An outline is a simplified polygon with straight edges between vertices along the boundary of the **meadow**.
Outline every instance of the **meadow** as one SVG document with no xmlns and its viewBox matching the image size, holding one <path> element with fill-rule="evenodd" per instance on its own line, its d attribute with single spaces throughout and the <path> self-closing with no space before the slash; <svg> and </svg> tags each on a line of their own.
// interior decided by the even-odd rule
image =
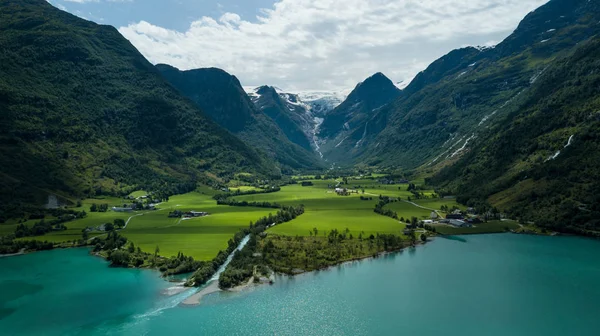
<svg viewBox="0 0 600 336">
<path fill-rule="evenodd" d="M 234 207 L 217 204 L 211 197 L 217 192 L 207 187 L 201 187 L 199 191 L 170 197 L 169 201 L 161 203 L 156 210 L 150 210 L 127 212 L 89 212 L 91 204 L 108 204 L 109 208 L 115 206 L 122 206 L 128 200 L 112 197 L 106 197 L 82 200 L 81 207 L 72 208 L 79 211 L 83 210 L 87 211 L 87 217 L 65 223 L 67 230 L 52 232 L 42 236 L 22 238 L 26 240 L 33 239 L 60 243 L 82 239 L 82 230 L 88 227 L 95 227 L 118 219 L 129 220 L 127 227 L 119 232 L 145 252 L 153 253 L 158 245 L 162 256 L 174 256 L 181 252 L 198 260 L 212 260 L 219 251 L 227 248 L 227 243 L 239 229 L 248 227 L 249 223 L 276 211 L 276 209 L 270 209 L 250 207 Z M 183 211 L 202 211 L 209 212 L 209 216 L 184 220 L 177 218 L 169 218 L 168 213 L 176 209 Z M 6 234 L 13 233 L 17 224 L 5 224 L 0 226 L 0 234 Z M 103 232 L 91 232 L 88 237 L 103 236 Z M 31 220 L 24 223 L 32 226 L 37 220 Z M 137 192 L 132 195 L 145 195 L 145 192 Z"/>
<path fill-rule="evenodd" d="M 379 195 L 398 197 L 405 199 L 413 195 L 407 190 L 407 185 L 382 185 L 378 181 L 370 179 L 349 179 L 346 188 L 358 190 L 360 194 L 352 194 L 348 196 L 339 196 L 328 187 L 337 185 L 340 180 L 311 180 L 313 186 L 290 185 L 282 187 L 281 191 L 275 193 L 238 196 L 234 199 L 241 201 L 264 201 L 275 202 L 285 205 L 304 205 L 306 212 L 301 216 L 289 222 L 270 228 L 269 232 L 280 235 L 305 236 L 310 236 L 312 230 L 316 227 L 320 235 L 335 229 L 342 231 L 348 230 L 356 237 L 362 233 L 367 235 L 379 233 L 388 233 L 401 234 L 406 225 L 391 218 L 377 214 L 373 211 Z M 398 212 L 399 217 L 409 218 L 415 216 L 421 219 L 429 218 L 431 211 L 422 209 L 408 203 L 396 202 L 387 206 Z M 451 206 L 455 201 L 438 200 L 438 203 Z M 427 195 L 433 194 L 433 190 L 421 191 Z M 373 198 L 371 200 L 361 200 L 360 196 Z M 363 188 L 366 194 L 361 194 Z"/>
<path fill-rule="evenodd" d="M 77 240 L 82 237 L 82 230 L 88 227 L 95 227 L 118 218 L 129 221 L 127 227 L 119 232 L 144 251 L 153 253 L 158 245 L 161 256 L 173 256 L 181 252 L 198 260 L 211 260 L 221 250 L 227 248 L 227 243 L 239 229 L 247 228 L 250 223 L 278 210 L 274 209 L 217 205 L 212 196 L 221 192 L 203 185 L 195 192 L 170 197 L 169 201 L 161 203 L 157 206 L 158 210 L 149 210 L 124 213 L 120 212 L 89 212 L 91 204 L 108 204 L 109 208 L 122 205 L 131 201 L 114 197 L 106 197 L 82 200 L 80 207 L 74 209 L 79 211 L 84 210 L 88 213 L 87 217 L 65 223 L 67 230 L 54 232 L 34 238 L 58 243 Z M 279 192 L 272 193 L 235 196 L 236 200 L 254 202 L 274 202 L 284 205 L 304 205 L 305 213 L 292 221 L 272 227 L 269 232 L 279 235 L 296 236 L 310 236 L 316 227 L 319 236 L 325 235 L 332 230 L 347 231 L 354 236 L 382 233 L 402 234 L 405 224 L 397 220 L 377 214 L 373 210 L 381 195 L 406 199 L 413 195 L 407 190 L 407 185 L 382 185 L 371 179 L 349 179 L 345 187 L 360 191 L 349 196 L 339 196 L 332 190 L 341 180 L 311 180 L 313 186 L 290 185 L 282 187 Z M 406 202 L 394 202 L 385 206 L 397 212 L 399 217 L 424 219 L 429 218 L 431 211 L 423 209 Z M 169 218 L 168 213 L 173 210 L 188 211 L 208 211 L 209 216 L 191 219 Z M 413 200 L 421 206 L 439 209 L 443 204 L 451 207 L 456 204 L 455 200 L 435 199 Z M 0 235 L 14 232 L 15 222 L 0 226 Z M 145 195 L 146 191 L 138 191 L 130 194 L 135 197 Z M 91 232 L 90 237 L 104 235 L 100 232 Z M 240 187 L 242 191 L 253 190 L 253 187 Z M 429 196 L 434 191 L 426 190 L 421 192 Z M 372 198 L 369 200 L 361 200 L 361 196 Z M 31 225 L 36 221 L 27 221 L 26 225 Z M 441 230 L 453 229 L 449 227 Z"/>
</svg>

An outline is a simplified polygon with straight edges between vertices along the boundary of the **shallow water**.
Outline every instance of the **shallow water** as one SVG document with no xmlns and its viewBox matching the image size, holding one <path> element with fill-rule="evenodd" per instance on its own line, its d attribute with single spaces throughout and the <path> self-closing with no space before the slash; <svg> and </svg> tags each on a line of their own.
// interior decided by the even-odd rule
<svg viewBox="0 0 600 336">
<path fill-rule="evenodd" d="M 103 260 L 87 255 L 87 250 L 61 250 L 0 259 L 0 334 L 72 335 L 170 335 L 176 332 L 197 335 L 401 335 L 596 335 L 600 327 L 600 261 L 600 242 L 576 237 L 541 237 L 504 234 L 500 235 L 465 236 L 460 240 L 440 239 L 421 247 L 372 260 L 366 260 L 292 278 L 280 277 L 273 286 L 262 286 L 246 292 L 214 294 L 204 298 L 200 306 L 183 308 L 177 304 L 194 291 L 188 291 L 172 296 L 161 294 L 174 284 L 163 281 L 152 271 L 108 268 Z"/>
</svg>

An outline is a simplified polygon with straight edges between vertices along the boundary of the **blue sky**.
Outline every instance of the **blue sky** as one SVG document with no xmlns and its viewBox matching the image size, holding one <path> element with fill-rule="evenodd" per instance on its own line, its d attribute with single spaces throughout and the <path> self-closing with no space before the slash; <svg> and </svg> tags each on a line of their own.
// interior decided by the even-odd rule
<svg viewBox="0 0 600 336">
<path fill-rule="evenodd" d="M 275 0 L 221 0 L 217 1 L 211 0 L 92 0 L 50 0 L 49 2 L 70 12 L 96 22 L 108 24 L 118 27 L 124 26 L 144 20 L 162 27 L 184 31 L 189 27 L 190 23 L 205 15 L 217 18 L 227 12 L 236 12 L 244 19 L 254 21 L 262 8 L 271 8 Z"/>
<path fill-rule="evenodd" d="M 48 0 L 55 6 L 97 23 L 114 25 L 145 56 L 153 63 L 166 63 L 182 69 L 217 67 L 237 76 L 244 86 L 274 85 L 290 91 L 326 90 L 330 91 L 347 90 L 376 72 L 382 72 L 395 82 L 408 82 L 433 61 L 454 49 L 466 46 L 495 45 L 511 33 L 526 14 L 543 4 L 548 0 L 217 0 Z"/>
</svg>

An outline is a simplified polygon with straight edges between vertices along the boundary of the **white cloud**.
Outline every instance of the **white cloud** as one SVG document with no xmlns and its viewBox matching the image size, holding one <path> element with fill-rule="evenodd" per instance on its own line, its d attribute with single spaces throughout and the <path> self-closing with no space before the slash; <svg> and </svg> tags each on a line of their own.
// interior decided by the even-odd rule
<svg viewBox="0 0 600 336">
<path fill-rule="evenodd" d="M 434 60 L 452 49 L 467 44 L 486 44 L 501 39 L 510 33 L 527 13 L 546 2 L 545 0 L 280 0 L 270 9 L 264 9 L 255 22 L 248 21 L 233 13 L 226 13 L 217 19 L 203 17 L 192 23 L 187 31 L 180 32 L 163 28 L 144 21 L 120 28 L 120 32 L 127 38 L 153 63 L 167 63 L 183 69 L 215 66 L 238 76 L 244 85 L 272 84 L 291 89 L 337 89 L 350 87 L 377 71 L 382 71 L 395 81 L 410 79 Z"/>
</svg>

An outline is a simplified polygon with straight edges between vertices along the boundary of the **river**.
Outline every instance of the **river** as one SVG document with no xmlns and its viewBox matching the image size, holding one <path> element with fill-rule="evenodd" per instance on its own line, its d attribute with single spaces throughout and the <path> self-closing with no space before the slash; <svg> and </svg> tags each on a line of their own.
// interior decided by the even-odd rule
<svg viewBox="0 0 600 336">
<path fill-rule="evenodd" d="M 86 249 L 56 250 L 0 259 L 0 335 L 168 335 L 177 334 L 200 335 L 442 335 L 596 335 L 600 327 L 600 242 L 578 237 L 547 237 L 501 234 L 495 235 L 463 236 L 457 239 L 438 238 L 424 246 L 371 260 L 365 260 L 291 278 L 279 276 L 273 286 L 263 286 L 239 293 L 218 293 L 205 297 L 199 306 L 185 307 L 177 304 L 191 292 L 168 296 L 164 294 L 174 285 L 161 280 L 154 271 L 108 268 L 104 260 L 89 256 Z"/>
</svg>

